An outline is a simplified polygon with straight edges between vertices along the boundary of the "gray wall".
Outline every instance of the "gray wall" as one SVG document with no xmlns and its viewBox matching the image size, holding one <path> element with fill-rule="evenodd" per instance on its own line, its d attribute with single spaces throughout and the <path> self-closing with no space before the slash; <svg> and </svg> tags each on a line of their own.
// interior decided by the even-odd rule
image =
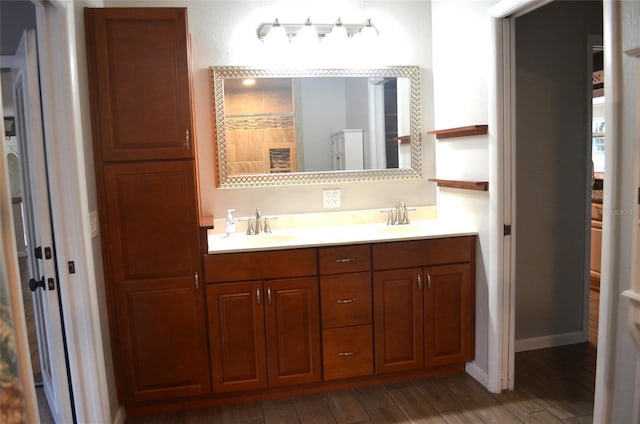
<svg viewBox="0 0 640 424">
<path fill-rule="evenodd" d="M 590 76 L 587 67 L 587 34 L 602 34 L 602 2 L 567 2 L 559 1 L 547 5 L 516 20 L 516 107 L 517 111 L 516 172 L 516 247 L 517 251 L 516 274 L 516 341 L 541 338 L 567 341 L 582 330 L 586 264 L 585 259 L 586 231 L 589 218 L 586 205 L 590 123 L 588 113 Z"/>
<path fill-rule="evenodd" d="M 346 129 L 363 129 L 364 162 L 365 168 L 371 168 L 369 156 L 369 132 L 368 79 L 364 78 L 359 78 L 355 79 L 346 79 Z"/>
<path fill-rule="evenodd" d="M 0 36 L 0 54 L 10 56 L 14 55 L 24 29 L 32 29 L 36 28 L 35 8 L 30 0 L 2 0 L 0 3 L 0 28 L 2 28 Z"/>
<path fill-rule="evenodd" d="M 296 103 L 296 125 L 299 129 L 301 125 L 300 133 L 304 147 L 304 171 L 325 171 L 333 169 L 332 154 L 331 134 L 344 129 L 346 124 L 345 101 L 345 80 L 341 78 L 311 78 L 302 80 L 299 86 L 300 101 Z"/>
</svg>

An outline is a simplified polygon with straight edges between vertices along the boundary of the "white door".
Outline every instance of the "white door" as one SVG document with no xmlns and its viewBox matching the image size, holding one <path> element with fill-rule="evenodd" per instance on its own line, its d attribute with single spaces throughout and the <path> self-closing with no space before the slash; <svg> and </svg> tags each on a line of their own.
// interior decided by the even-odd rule
<svg viewBox="0 0 640 424">
<path fill-rule="evenodd" d="M 16 132 L 20 153 L 22 172 L 22 189 L 25 211 L 25 227 L 30 277 L 38 343 L 42 373 L 44 392 L 56 424 L 73 422 L 62 326 L 62 319 L 57 285 L 58 281 L 54 257 L 55 249 L 53 242 L 43 133 L 35 30 L 29 30 L 24 32 L 16 54 L 18 66 L 13 73 L 13 91 L 16 126 Z"/>
</svg>

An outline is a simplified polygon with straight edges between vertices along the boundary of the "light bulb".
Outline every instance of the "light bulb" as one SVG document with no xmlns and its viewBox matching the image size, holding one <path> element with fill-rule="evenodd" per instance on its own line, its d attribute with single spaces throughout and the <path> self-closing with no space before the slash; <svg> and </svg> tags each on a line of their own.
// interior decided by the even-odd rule
<svg viewBox="0 0 640 424">
<path fill-rule="evenodd" d="M 276 18 L 266 37 L 265 35 L 264 41 L 265 45 L 272 49 L 281 49 L 285 48 L 289 41 L 285 29 L 279 22 Z"/>
<path fill-rule="evenodd" d="M 331 30 L 330 34 L 330 38 L 332 43 L 346 43 L 348 40 L 348 35 L 346 27 L 342 23 L 339 17 L 336 23 Z"/>
<path fill-rule="evenodd" d="M 371 20 L 372 19 L 368 19 L 365 25 L 361 30 L 360 33 L 364 42 L 370 43 L 378 37 L 378 32 L 376 28 L 372 25 Z"/>
<path fill-rule="evenodd" d="M 300 48 L 307 48 L 312 47 L 318 44 L 318 34 L 317 30 L 311 22 L 309 17 L 297 34 L 293 41 Z"/>
</svg>

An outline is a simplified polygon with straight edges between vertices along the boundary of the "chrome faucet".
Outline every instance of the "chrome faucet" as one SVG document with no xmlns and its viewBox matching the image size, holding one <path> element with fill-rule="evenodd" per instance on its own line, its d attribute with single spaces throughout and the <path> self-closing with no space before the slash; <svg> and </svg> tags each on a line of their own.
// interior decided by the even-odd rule
<svg viewBox="0 0 640 424">
<path fill-rule="evenodd" d="M 395 225 L 399 225 L 406 224 L 407 214 L 406 208 L 406 204 L 398 200 L 396 201 L 395 212 L 395 218 L 394 223 Z"/>
<path fill-rule="evenodd" d="M 255 213 L 256 215 L 237 219 L 240 221 L 247 221 L 247 226 L 246 235 L 256 235 L 262 233 L 270 234 L 272 231 L 270 225 L 270 221 L 279 218 L 276 216 L 266 216 L 262 214 L 259 208 L 256 208 Z"/>
<path fill-rule="evenodd" d="M 382 210 L 380 212 L 387 212 L 387 225 L 403 225 L 410 224 L 409 216 L 408 211 L 416 209 L 412 208 L 412 209 L 407 208 L 406 203 L 397 200 L 396 203 L 395 208 Z"/>
<path fill-rule="evenodd" d="M 257 208 L 256 207 L 255 216 L 255 225 L 254 234 L 258 234 L 262 232 L 263 228 L 261 211 Z"/>
</svg>

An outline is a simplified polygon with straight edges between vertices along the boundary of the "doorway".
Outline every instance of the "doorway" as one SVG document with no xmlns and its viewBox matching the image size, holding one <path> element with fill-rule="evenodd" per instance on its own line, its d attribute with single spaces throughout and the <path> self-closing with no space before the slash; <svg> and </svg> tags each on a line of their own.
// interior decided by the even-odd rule
<svg viewBox="0 0 640 424">
<path fill-rule="evenodd" d="M 515 270 L 511 280 L 516 292 L 511 308 L 515 331 L 515 344 L 510 353 L 521 352 L 509 368 L 518 379 L 518 362 L 527 357 L 526 353 L 554 347 L 586 357 L 588 372 L 595 376 L 595 343 L 589 344 L 589 310 L 597 309 L 598 295 L 593 300 L 590 286 L 592 171 L 592 70 L 590 66 L 593 42 L 585 43 L 590 34 L 602 34 L 602 2 L 552 2 L 509 19 L 513 86 L 507 89 L 514 104 L 511 123 L 514 133 L 510 168 L 515 176 L 512 189 L 515 230 L 515 247 L 512 251 Z M 584 398 L 591 398 L 592 409 L 594 385 L 592 381 Z M 509 372 L 512 386 L 514 376 Z"/>
<path fill-rule="evenodd" d="M 15 125 L 19 125 L 23 119 L 13 102 L 12 89 L 12 70 L 8 68 L 1 68 L 3 111 L 5 115 L 5 123 L 9 117 L 14 126 L 14 131 L 9 130 L 5 131 L 3 146 L 3 151 L 9 171 L 9 182 L 11 193 L 13 222 L 20 275 L 20 284 L 23 302 L 30 358 L 41 423 L 53 423 L 54 419 L 45 397 L 41 359 L 42 353 L 39 348 L 40 344 L 46 345 L 46 334 L 43 330 L 45 325 L 41 308 L 41 301 L 37 292 L 31 290 L 29 283 L 32 275 L 36 274 L 37 261 L 32 250 L 35 242 L 34 237 L 28 237 L 28 224 L 31 220 L 28 204 L 32 204 L 31 200 L 26 200 L 29 195 L 23 187 L 25 180 L 23 162 L 25 146 L 20 146 L 20 141 L 15 130 Z M 45 359 L 45 368 L 50 364 Z"/>
<path fill-rule="evenodd" d="M 10 181 L 12 200 L 12 212 L 20 272 L 20 282 L 27 326 L 30 355 L 41 421 L 47 423 L 73 422 L 72 402 L 58 282 L 59 278 L 56 263 L 49 199 L 38 67 L 36 32 L 33 28 L 22 31 L 23 26 L 35 27 L 35 7 L 29 2 L 12 2 L 9 8 L 3 3 L 3 37 L 11 38 L 11 32 L 19 31 L 20 37 L 13 56 L 2 54 L 3 102 L 3 112 L 11 130 L 5 135 L 3 150 L 10 172 Z M 7 15 L 14 18 L 13 25 L 5 25 Z M 33 17 L 32 21 L 21 19 L 25 16 Z"/>
</svg>

